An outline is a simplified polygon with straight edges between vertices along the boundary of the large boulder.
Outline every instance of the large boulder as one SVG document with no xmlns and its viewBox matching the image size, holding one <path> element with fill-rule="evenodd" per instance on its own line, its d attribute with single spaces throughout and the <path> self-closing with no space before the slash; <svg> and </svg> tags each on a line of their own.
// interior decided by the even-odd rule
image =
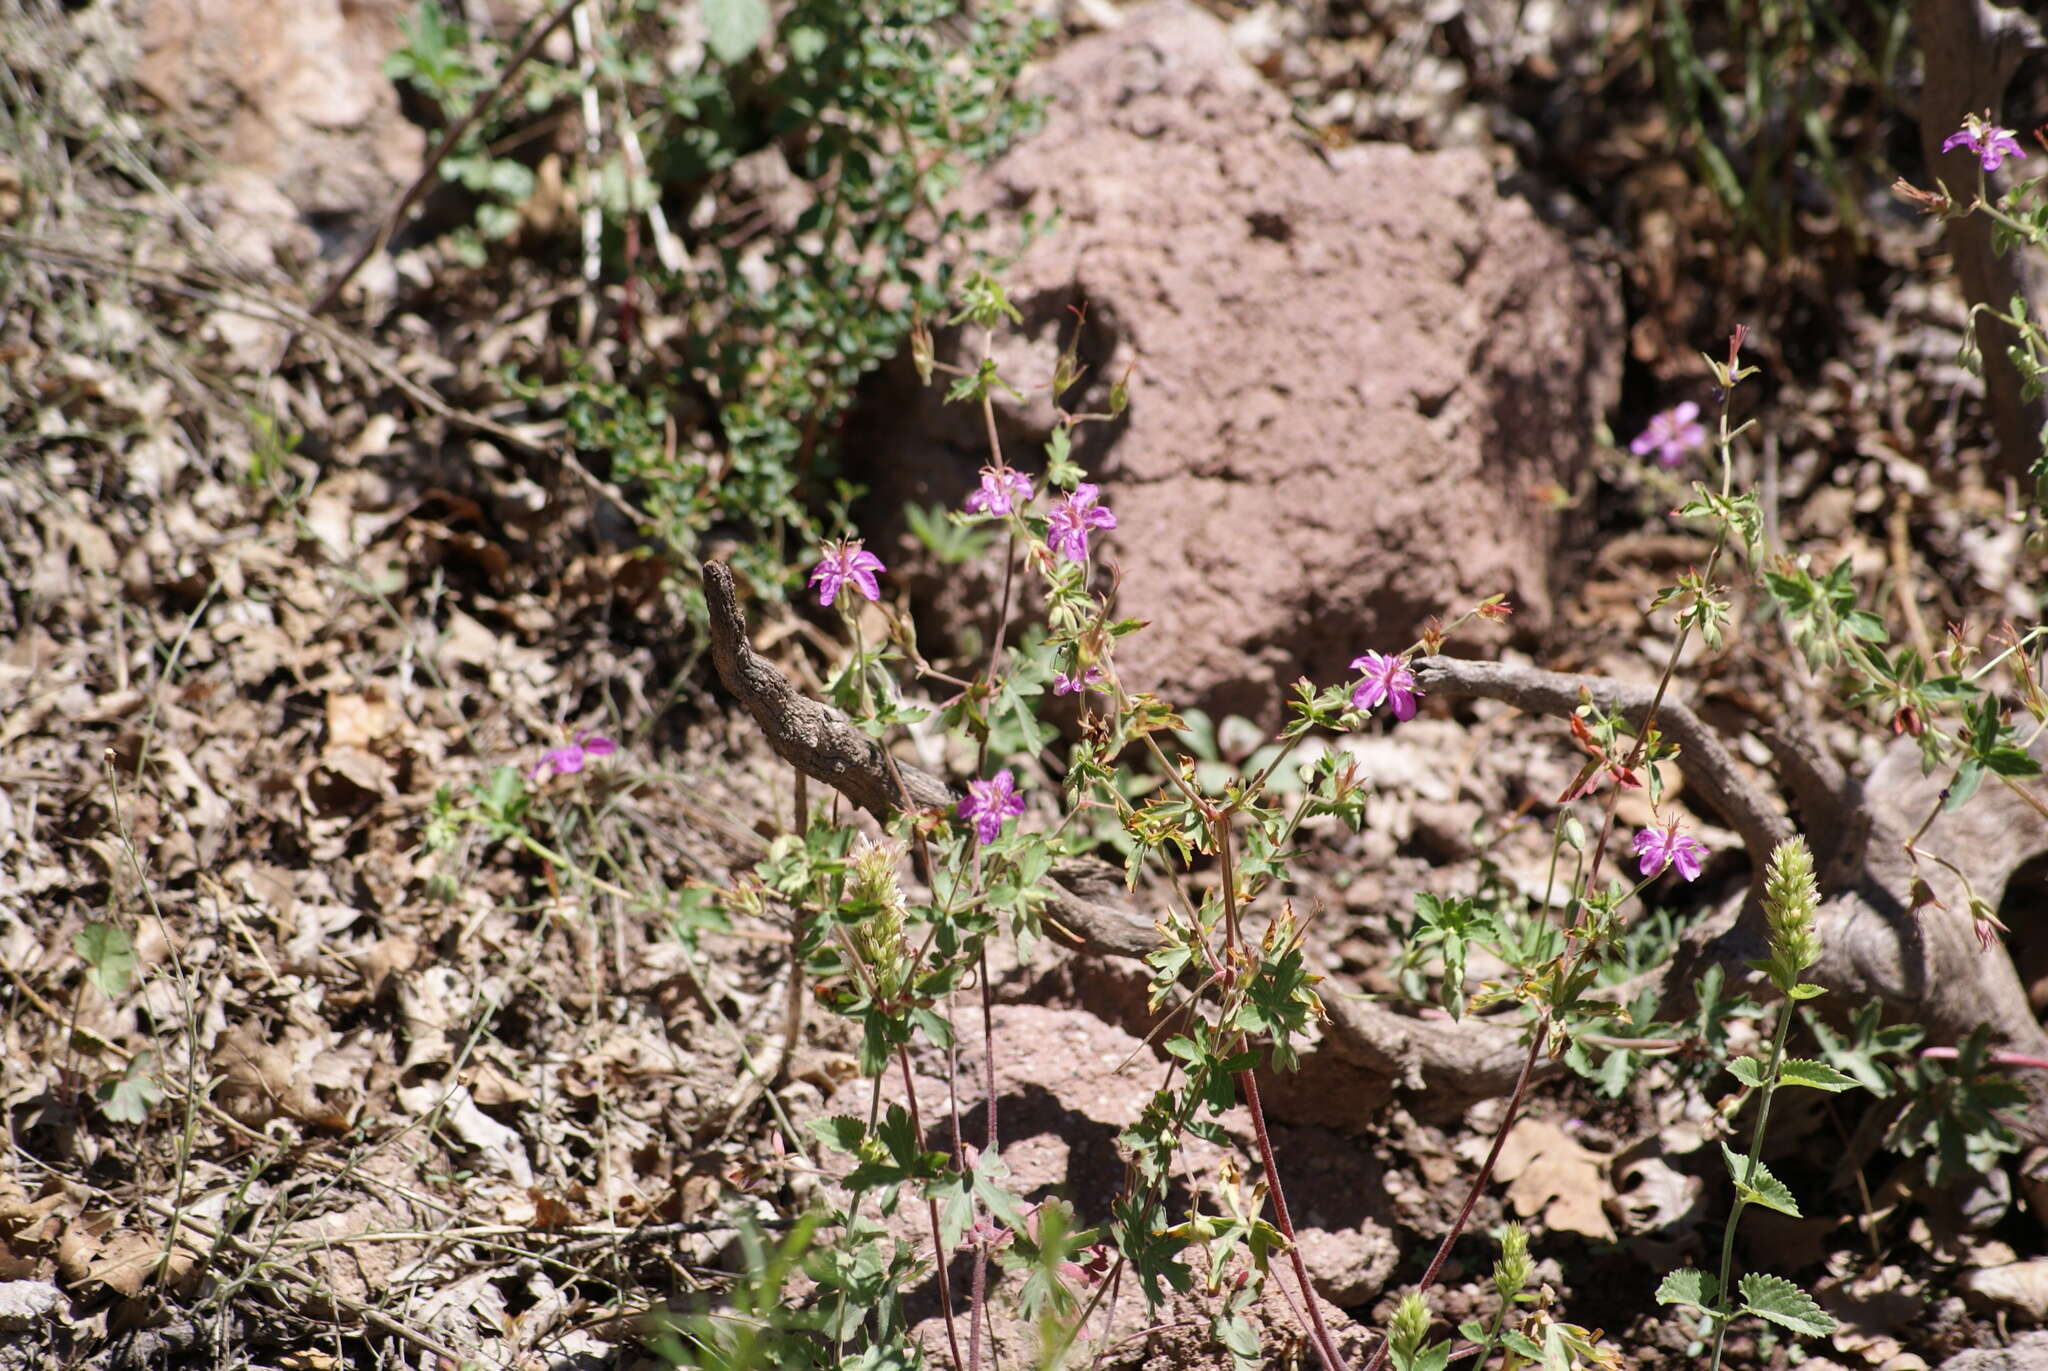
<svg viewBox="0 0 2048 1371">
<path fill-rule="evenodd" d="M 380 219 L 423 165 L 424 135 L 401 111 L 398 88 L 383 70 L 387 55 L 403 42 L 402 24 L 416 9 L 410 0 L 165 0 L 145 9 L 135 82 L 154 100 L 159 121 L 207 151 L 217 165 L 266 190 L 305 220 L 328 229 L 366 229 Z M 228 192 L 230 216 L 239 197 Z"/>
<path fill-rule="evenodd" d="M 995 339 L 1004 376 L 1030 392 L 999 415 L 1007 453 L 1029 467 L 1055 418 L 1043 383 L 1082 303 L 1087 381 L 1064 398 L 1068 409 L 1102 409 L 1111 382 L 1133 369 L 1130 410 L 1115 424 L 1086 426 L 1077 447 L 1121 523 L 1103 553 L 1121 569 L 1118 610 L 1154 624 L 1119 650 L 1125 682 L 1184 702 L 1271 719 L 1294 678 L 1339 679 L 1360 650 L 1404 648 L 1427 618 L 1497 591 L 1510 593 L 1521 623 L 1540 628 L 1551 613 L 1551 569 L 1565 532 L 1548 494 L 1571 489 L 1616 392 L 1622 330 L 1616 288 L 1519 199 L 1497 193 L 1493 168 L 1476 152 L 1420 154 L 1392 144 L 1323 149 L 1291 121 L 1288 103 L 1235 53 L 1224 25 L 1184 0 L 1135 9 L 1119 30 L 1074 42 L 1034 78 L 1049 102 L 1047 126 L 963 188 L 963 206 L 1012 231 L 1026 213 L 1060 219 L 1000 274 L 1026 322 Z M 929 390 L 907 395 L 899 372 L 875 388 L 850 432 L 859 475 L 876 490 L 875 520 L 909 500 L 957 505 L 987 454 L 981 417 Z M 986 596 L 954 593 L 962 615 L 987 612 Z M 982 340 L 957 334 L 940 340 L 957 359 Z"/>
</svg>

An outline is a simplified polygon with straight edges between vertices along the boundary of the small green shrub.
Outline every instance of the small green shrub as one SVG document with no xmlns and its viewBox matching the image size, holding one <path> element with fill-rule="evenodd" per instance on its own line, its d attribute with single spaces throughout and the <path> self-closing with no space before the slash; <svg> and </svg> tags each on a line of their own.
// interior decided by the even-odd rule
<svg viewBox="0 0 2048 1371">
<path fill-rule="evenodd" d="M 956 0 L 802 0 L 773 19 L 759 0 L 721 0 L 703 9 L 709 41 L 693 45 L 694 8 L 627 0 L 595 39 L 596 103 L 607 123 L 631 120 L 633 144 L 614 127 L 603 128 L 604 162 L 582 168 L 601 208 L 606 279 L 634 278 L 689 325 L 675 367 L 592 366 L 590 359 L 564 355 L 517 377 L 526 398 L 560 400 L 573 445 L 635 491 L 656 539 L 689 562 L 714 525 L 739 538 L 735 562 L 757 586 L 781 594 L 791 583 L 784 548 L 818 542 L 821 528 L 839 525 L 853 491 L 833 479 L 836 429 L 861 378 L 901 350 L 917 314 L 941 308 L 973 222 L 944 201 L 966 170 L 993 157 L 1034 125 L 1039 108 L 1011 88 L 1046 29 L 1005 4 L 969 7 Z M 524 101 L 498 101 L 454 149 L 445 172 L 474 196 L 473 217 L 449 237 L 457 257 L 475 266 L 520 225 L 519 207 L 533 192 L 534 141 L 521 138 L 541 110 L 585 111 L 581 73 L 536 58 L 522 75 Z M 508 49 L 473 37 L 431 0 L 422 0 L 387 68 L 452 122 L 495 88 Z M 742 158 L 763 153 L 784 158 L 806 203 L 788 227 L 751 228 L 730 174 Z M 688 259 L 677 271 L 627 248 L 627 228 L 658 206 L 677 227 Z M 671 422 L 704 413 L 708 443 Z M 697 53 L 671 70 L 654 54 Z"/>
</svg>

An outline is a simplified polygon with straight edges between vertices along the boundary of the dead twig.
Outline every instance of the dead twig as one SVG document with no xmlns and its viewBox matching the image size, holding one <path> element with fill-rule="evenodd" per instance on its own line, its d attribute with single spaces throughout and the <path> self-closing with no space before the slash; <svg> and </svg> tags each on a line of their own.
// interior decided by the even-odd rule
<svg viewBox="0 0 2048 1371">
<path fill-rule="evenodd" d="M 360 249 L 355 257 L 337 274 L 307 312 L 317 317 L 329 313 L 344 288 L 370 258 L 384 248 L 419 198 L 436 182 L 440 165 L 474 125 L 493 106 L 548 37 L 565 23 L 585 0 L 569 0 L 533 31 L 507 64 L 494 87 L 474 103 L 466 114 L 448 129 L 427 158 L 418 175 L 386 217 L 376 234 Z"/>
<path fill-rule="evenodd" d="M 23 256 L 60 270 L 91 276 L 108 271 L 121 272 L 158 290 L 191 298 L 225 311 L 317 336 L 399 390 L 419 408 L 459 428 L 493 438 L 515 452 L 556 461 L 594 493 L 642 527 L 653 521 L 609 484 L 597 477 L 565 446 L 543 442 L 516 429 L 457 407 L 408 375 L 380 347 L 329 321 L 317 318 L 280 296 L 203 271 L 156 268 L 0 227 L 0 242 L 15 247 Z"/>
<path fill-rule="evenodd" d="M 335 1290 L 303 1270 L 273 1260 L 262 1249 L 234 1235 L 226 1233 L 162 1200 L 146 1199 L 143 1205 L 151 1212 L 173 1221 L 179 1230 L 190 1230 L 190 1236 L 177 1230 L 175 1240 L 205 1260 L 222 1247 L 254 1261 L 259 1272 L 266 1272 L 360 1318 L 366 1325 L 374 1327 L 421 1350 L 443 1358 L 447 1366 L 461 1365 L 466 1359 L 464 1355 L 423 1330 Z M 210 1247 L 191 1241 L 193 1236 L 204 1240 Z"/>
<path fill-rule="evenodd" d="M 1425 693 L 1494 699 L 1533 713 L 1567 716 L 1588 696 L 1597 707 L 1620 713 L 1638 727 L 1648 713 L 1655 693 L 1651 688 L 1582 675 L 1552 672 L 1502 663 L 1438 657 L 1421 658 L 1414 665 L 1415 678 Z M 1764 856 L 1795 831 L 1769 795 L 1746 776 L 1721 740 L 1687 704 L 1667 694 L 1658 708 L 1657 723 L 1663 734 L 1680 748 L 1676 762 L 1685 776 L 1741 837 L 1761 876 Z"/>
</svg>

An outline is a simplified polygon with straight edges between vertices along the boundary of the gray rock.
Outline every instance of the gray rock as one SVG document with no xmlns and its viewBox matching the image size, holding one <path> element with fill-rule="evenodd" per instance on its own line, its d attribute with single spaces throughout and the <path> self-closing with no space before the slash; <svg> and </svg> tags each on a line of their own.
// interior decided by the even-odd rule
<svg viewBox="0 0 2048 1371">
<path fill-rule="evenodd" d="M 1274 720 L 1293 679 L 1342 680 L 1358 652 L 1405 648 L 1430 614 L 1454 615 L 1488 593 L 1508 592 L 1520 623 L 1539 628 L 1551 615 L 1551 564 L 1570 534 L 1541 492 L 1572 487 L 1616 392 L 1622 330 L 1615 288 L 1520 201 L 1499 196 L 1488 161 L 1473 151 L 1422 154 L 1384 143 L 1323 150 L 1292 122 L 1287 103 L 1234 50 L 1224 25 L 1182 0 L 1134 9 L 1121 30 L 1080 40 L 1046 64 L 1035 89 L 1050 98 L 1048 125 L 962 190 L 962 207 L 1013 227 L 1025 212 L 1062 218 L 1000 274 L 1026 321 L 994 340 L 1003 375 L 1028 394 L 998 415 L 1008 456 L 1029 468 L 1056 418 L 1045 383 L 1078 303 L 1088 306 L 1080 351 L 1089 376 L 1063 399 L 1069 410 L 1103 410 L 1111 383 L 1132 369 L 1131 407 L 1118 423 L 1083 427 L 1076 448 L 1121 524 L 1098 548 L 1121 569 L 1118 610 L 1154 625 L 1119 646 L 1125 684 L 1221 712 Z M 978 411 L 940 404 L 941 389 L 885 395 L 856 425 L 855 452 L 868 451 L 878 516 L 911 499 L 957 506 L 988 452 Z M 958 592 L 959 623 L 985 616 L 991 597 L 974 588 Z M 956 360 L 981 339 L 941 338 Z"/>
<path fill-rule="evenodd" d="M 1951 1357 L 1940 1365 L 1939 1371 L 2048 1371 L 2048 1332 L 2037 1331 L 2022 1334 L 2005 1347 L 1967 1350 Z"/>
<path fill-rule="evenodd" d="M 41 1281 L 19 1280 L 0 1282 L 0 1331 L 13 1332 L 25 1331 L 61 1307 L 66 1302 L 62 1293 L 54 1284 Z"/>
</svg>

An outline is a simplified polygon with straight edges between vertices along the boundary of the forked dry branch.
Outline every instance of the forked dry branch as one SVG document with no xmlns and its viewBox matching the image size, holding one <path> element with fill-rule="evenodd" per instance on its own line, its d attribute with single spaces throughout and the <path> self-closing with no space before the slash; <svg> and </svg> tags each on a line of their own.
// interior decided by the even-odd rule
<svg viewBox="0 0 2048 1371">
<path fill-rule="evenodd" d="M 1900 807 L 1913 803 L 1912 787 L 1884 775 L 1885 786 L 1855 787 L 1815 754 L 1775 738 L 1802 806 L 1825 868 L 1846 878 L 1822 911 L 1826 955 L 1814 977 L 1852 1005 L 1875 995 L 1927 1027 L 1931 1043 L 1953 1043 L 1988 1022 L 1999 1045 L 2048 1056 L 2048 1037 L 2033 1020 L 2012 963 L 1998 945 L 1979 950 L 1958 885 L 1935 865 L 1924 870 L 1946 908 L 1911 909 L 1911 869 L 1901 834 Z M 1375 1115 L 1395 1090 L 1422 1092 L 1432 1114 L 1509 1092 L 1524 1060 L 1520 1028 L 1479 1019 L 1421 1019 L 1339 993 L 1322 996 L 1328 1019 L 1321 1044 L 1304 1053 L 1300 1075 L 1269 1100 L 1277 1112 L 1304 1122 L 1357 1127 Z M 805 696 L 751 647 L 729 568 L 714 561 L 703 566 L 714 662 L 722 682 L 750 712 L 778 756 L 882 820 L 905 806 L 879 745 L 837 710 Z M 1683 702 L 1667 697 L 1658 708 L 1661 727 L 1680 747 L 1678 764 L 1688 784 L 1741 836 L 1755 867 L 1795 826 L 1770 791 L 1748 774 L 1713 729 Z M 1535 714 L 1569 715 L 1583 695 L 1640 722 L 1651 702 L 1649 689 L 1592 677 L 1435 656 L 1416 662 L 1417 682 L 1432 695 L 1496 699 Z M 1046 919 L 1050 933 L 1080 952 L 1138 960 L 1158 946 L 1159 933 L 1131 904 L 1120 874 L 1105 862 L 1077 858 L 1054 867 Z M 1944 816 L 1925 838 L 1975 873 L 1976 892 L 1996 905 L 2014 870 L 2033 852 L 2048 849 L 2048 822 L 1995 787 L 1957 815 Z M 1707 962 L 1722 962 L 1733 977 L 1749 981 L 1748 960 L 1758 954 L 1755 900 L 1748 896 L 1713 920 L 1662 976 L 1676 1002 Z M 961 796 L 939 777 L 898 760 L 908 808 L 951 810 Z M 1860 840 L 1861 853 L 1839 850 Z"/>
<path fill-rule="evenodd" d="M 1765 732 L 1821 868 L 1826 901 L 1820 913 L 1823 958 L 1809 974 L 1845 1008 L 1878 996 L 1898 1019 L 1921 1023 L 1934 1044 L 1953 1044 L 1987 1023 L 1997 1046 L 2041 1056 L 2048 1039 L 2034 1017 L 2012 961 L 2000 943 L 1979 944 L 1961 881 L 1949 868 L 1932 860 L 1913 865 L 1906 843 L 1941 799 L 1940 780 L 1920 777 L 1916 749 L 1904 739 L 1867 782 L 1859 782 L 1801 739 Z M 1942 814 L 1919 836 L 1920 847 L 1969 873 L 1976 895 L 1997 910 L 2015 870 L 2048 847 L 2048 821 L 2017 792 L 1993 783 L 1955 814 Z M 1680 745 L 1678 764 L 1689 785 L 1741 836 L 1756 872 L 1775 843 L 1794 831 L 1780 804 L 1744 772 L 1719 736 L 1682 702 L 1666 696 L 1657 715 L 1665 734 Z M 1569 715 L 1583 693 L 1639 723 L 1651 702 L 1649 688 L 1522 667 L 1437 657 L 1418 661 L 1414 671 L 1422 688 L 1439 696 L 1492 698 L 1533 713 Z M 1762 950 L 1762 918 L 1753 895 L 1708 924 L 1665 980 L 1675 995 L 1708 960 L 1721 962 L 1732 976 L 1751 982 L 1747 964 Z M 1933 900 L 1914 907 L 1915 878 L 1925 881 Z M 2036 1103 L 2036 1132 L 2048 1120 Z"/>
</svg>

